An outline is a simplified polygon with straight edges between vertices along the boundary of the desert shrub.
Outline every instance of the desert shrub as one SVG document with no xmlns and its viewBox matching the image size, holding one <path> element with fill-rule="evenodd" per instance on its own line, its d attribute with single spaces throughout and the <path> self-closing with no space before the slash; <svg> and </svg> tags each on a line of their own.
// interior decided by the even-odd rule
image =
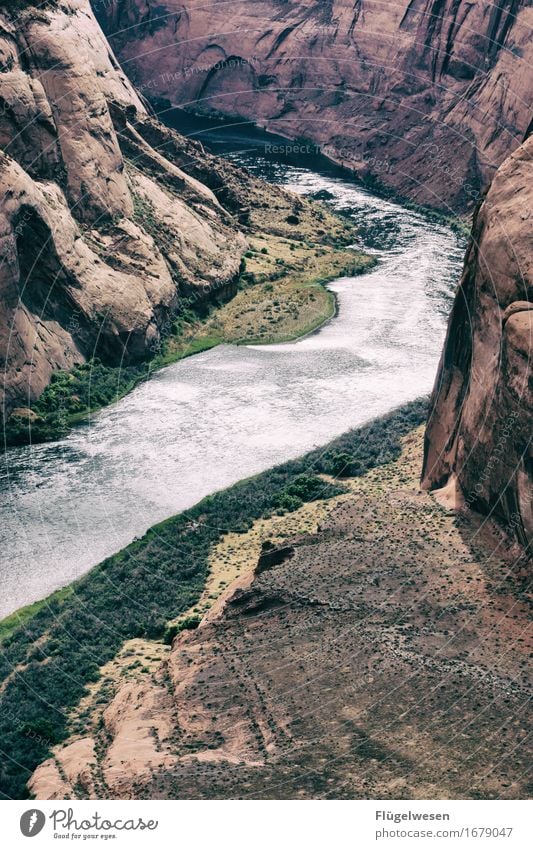
<svg viewBox="0 0 533 849">
<path fill-rule="evenodd" d="M 0 794 L 7 798 L 25 798 L 28 794 L 26 783 L 35 767 L 47 757 L 50 748 L 66 736 L 68 711 L 79 702 L 88 683 L 98 679 L 100 667 L 113 658 L 126 640 L 138 636 L 169 640 L 170 634 L 165 624 L 191 608 L 198 600 L 204 587 L 210 551 L 227 531 L 247 532 L 255 520 L 303 502 L 332 496 L 343 490 L 318 477 L 319 473 L 334 474 L 341 454 L 359 461 L 362 472 L 400 456 L 402 437 L 427 418 L 427 402 L 417 400 L 361 428 L 347 432 L 332 443 L 205 498 L 194 507 L 151 528 L 144 537 L 104 561 L 71 586 L 72 592 L 51 597 L 37 612 L 7 636 L 1 644 L 0 661 L 0 733 L 4 755 L 0 779 Z M 55 391 L 61 391 L 63 377 L 54 381 Z M 193 616 L 185 627 L 194 627 Z M 11 673 L 19 665 L 19 674 Z"/>
<path fill-rule="evenodd" d="M 32 418 L 13 416 L 7 422 L 5 432 L 6 441 L 8 445 L 55 440 L 65 435 L 75 421 L 90 413 L 118 400 L 138 383 L 150 374 L 150 365 L 146 363 L 119 368 L 104 365 L 98 358 L 75 367 L 69 371 L 58 371 L 52 375 L 50 383 L 39 398 L 32 406 Z"/>
<path fill-rule="evenodd" d="M 201 615 L 192 615 L 187 617 L 186 617 L 180 622 L 169 626 L 165 631 L 163 641 L 166 645 L 171 645 L 175 637 L 184 630 L 195 630 L 199 625 L 201 621 Z"/>
<path fill-rule="evenodd" d="M 360 475 L 362 472 L 364 467 L 360 460 L 356 459 L 350 454 L 346 452 L 342 452 L 331 457 L 331 469 L 335 477 L 354 477 Z"/>
</svg>

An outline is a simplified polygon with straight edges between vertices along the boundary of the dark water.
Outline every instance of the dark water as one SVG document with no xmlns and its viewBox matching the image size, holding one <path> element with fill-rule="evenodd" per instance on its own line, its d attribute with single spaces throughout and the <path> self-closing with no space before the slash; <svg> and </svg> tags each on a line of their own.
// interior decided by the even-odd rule
<svg viewBox="0 0 533 849">
<path fill-rule="evenodd" d="M 453 232 L 391 202 L 376 197 L 334 172 L 323 173 L 261 156 L 255 139 L 242 138 L 238 150 L 225 136 L 220 144 L 224 153 L 263 177 L 303 194 L 327 192 L 333 206 L 353 216 L 360 227 L 361 242 L 380 257 L 380 265 L 362 277 L 340 279 L 330 286 L 338 295 L 339 315 L 319 332 L 295 343 L 262 347 L 222 346 L 166 368 L 117 404 L 101 412 L 60 442 L 8 450 L 0 480 L 0 616 L 41 597 L 75 578 L 162 519 L 191 506 L 205 495 L 324 443 L 340 433 L 431 389 L 445 330 L 452 292 L 459 276 L 463 247 Z"/>
</svg>

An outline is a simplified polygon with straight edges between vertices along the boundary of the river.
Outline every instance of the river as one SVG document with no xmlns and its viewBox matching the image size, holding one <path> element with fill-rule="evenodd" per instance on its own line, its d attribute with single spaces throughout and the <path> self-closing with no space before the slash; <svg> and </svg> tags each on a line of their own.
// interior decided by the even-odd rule
<svg viewBox="0 0 533 849">
<path fill-rule="evenodd" d="M 361 277 L 340 279 L 329 285 L 338 297 L 338 315 L 316 333 L 293 343 L 261 347 L 224 345 L 164 368 L 120 402 L 100 412 L 61 441 L 7 450 L 0 473 L 0 617 L 43 596 L 76 578 L 161 520 L 189 507 L 205 495 L 304 452 L 431 389 L 441 349 L 454 288 L 459 277 L 464 245 L 454 232 L 392 202 L 375 196 L 333 171 L 317 171 L 259 155 L 258 149 L 233 151 L 226 146 L 223 153 L 255 170 L 261 176 L 303 194 L 328 191 L 333 206 L 356 218 L 363 246 L 378 255 L 379 265 Z"/>
</svg>

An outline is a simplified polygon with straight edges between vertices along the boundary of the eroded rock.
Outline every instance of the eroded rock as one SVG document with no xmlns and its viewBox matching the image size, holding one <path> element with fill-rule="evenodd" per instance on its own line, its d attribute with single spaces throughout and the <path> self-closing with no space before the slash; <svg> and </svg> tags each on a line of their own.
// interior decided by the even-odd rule
<svg viewBox="0 0 533 849">
<path fill-rule="evenodd" d="M 0 360 L 3 376 L 2 411 L 6 417 L 14 407 L 30 405 L 46 387 L 54 370 L 67 369 L 96 355 L 112 366 L 145 358 L 157 347 L 161 333 L 184 293 L 197 292 L 200 298 L 207 297 L 212 286 L 230 287 L 238 272 L 240 256 L 247 245 L 231 215 L 225 211 L 211 190 L 158 152 L 142 137 L 142 130 L 156 132 L 158 127 L 118 65 L 86 0 L 70 0 L 38 7 L 30 3 L 0 12 L 0 139 L 3 151 L 0 160 L 0 306 Z"/>
<path fill-rule="evenodd" d="M 469 507 L 496 516 L 513 530 L 523 544 L 530 545 L 533 538 L 533 453 L 531 442 L 533 431 L 533 387 L 531 363 L 533 348 L 533 232 L 530 209 L 533 190 L 532 138 L 507 159 L 500 169 L 476 217 L 463 275 L 456 297 L 432 401 L 432 407 L 426 435 L 423 486 L 432 489 L 445 487 L 453 476 L 461 490 L 465 509 Z"/>
<path fill-rule="evenodd" d="M 166 0 L 163 7 L 158 0 L 115 0 L 94 6 L 116 51 L 147 97 L 157 97 L 198 112 L 244 117 L 290 138 L 312 139 L 333 159 L 427 205 L 457 210 L 469 208 L 503 159 L 521 142 L 531 120 L 530 99 L 533 58 L 533 9 L 527 0 L 513 0 L 504 6 L 463 0 L 407 0 L 393 5 L 359 0 L 278 3 L 274 0 L 208 5 L 198 1 Z"/>
</svg>

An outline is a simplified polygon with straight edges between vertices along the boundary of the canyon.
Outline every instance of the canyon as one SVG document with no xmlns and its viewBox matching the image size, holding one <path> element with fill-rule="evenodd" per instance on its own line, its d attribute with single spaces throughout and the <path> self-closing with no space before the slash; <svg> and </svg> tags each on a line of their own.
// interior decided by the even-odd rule
<svg viewBox="0 0 533 849">
<path fill-rule="evenodd" d="M 48 0 L 41 6 L 18 0 L 0 8 L 0 221 L 3 261 L 0 270 L 0 354 L 4 376 L 4 416 L 26 416 L 57 370 L 68 370 L 97 356 L 109 364 L 137 362 L 156 350 L 183 301 L 235 296 L 244 257 L 258 234 L 317 242 L 320 250 L 353 240 L 354 228 L 312 201 L 263 182 L 162 124 L 152 113 L 176 106 L 237 121 L 253 121 L 290 139 L 304 139 L 369 183 L 439 210 L 473 214 L 472 230 L 431 400 L 403 407 L 325 446 L 215 494 L 156 526 L 23 619 L 1 641 L 2 744 L 13 751 L 1 774 L 3 793 L 48 798 L 524 798 L 530 796 L 527 712 L 531 696 L 530 584 L 533 531 L 532 376 L 533 308 L 532 152 L 530 107 L 533 11 L 528 0 L 513 0 L 504 7 L 459 0 L 412 0 L 392 6 L 375 1 L 219 3 L 125 0 L 87 0 Z"/>
<path fill-rule="evenodd" d="M 207 3 L 196 0 L 93 0 L 93 7 L 124 68 L 146 96 L 165 104 L 236 120 L 253 121 L 291 139 L 309 138 L 329 156 L 359 175 L 423 204 L 459 213 L 471 209 L 505 157 L 524 140 L 532 120 L 530 94 L 533 82 L 533 9 L 529 0 L 516 0 L 502 5 L 461 0 L 405 0 L 392 4 L 378 0 L 329 0 L 321 2 L 267 0 Z"/>
<path fill-rule="evenodd" d="M 242 257 L 248 246 L 246 234 L 264 232 L 300 238 L 303 231 L 328 245 L 353 241 L 346 224 L 296 198 L 206 153 L 200 144 L 188 140 L 158 122 L 117 63 L 86 0 L 50 1 L 38 7 L 31 3 L 0 4 L 0 193 L 0 241 L 2 257 L 0 268 L 0 364 L 2 368 L 1 417 L 4 422 L 12 416 L 30 424 L 35 415 L 31 409 L 57 370 L 68 370 L 97 356 L 108 366 L 126 366 L 149 358 L 159 350 L 183 302 L 202 303 L 235 295 Z"/>
<path fill-rule="evenodd" d="M 361 171 L 355 162 L 383 146 L 389 160 L 385 184 L 424 203 L 467 209 L 507 153 L 517 148 L 498 173 L 476 219 L 464 275 L 453 312 L 427 436 L 424 487 L 442 488 L 451 480 L 471 507 L 499 516 L 527 545 L 532 533 L 530 430 L 531 228 L 528 214 L 531 143 L 518 144 L 528 132 L 530 4 L 516 0 L 507 11 L 458 2 L 401 4 L 392 11 L 378 3 L 358 3 L 353 11 L 342 0 L 325 5 L 259 3 L 253 6 L 218 4 L 209 8 L 209 26 L 203 5 L 115 0 L 93 6 L 122 62 L 145 95 L 201 110 L 254 119 L 289 136 L 308 135 L 333 158 L 348 145 L 347 165 L 361 176 L 373 176 L 368 160 Z M 96 356 L 111 365 L 137 363 L 157 352 L 184 299 L 208 300 L 233 295 L 251 232 L 266 231 L 290 237 L 310 226 L 316 239 L 319 227 L 310 206 L 232 166 L 157 121 L 114 57 L 86 0 L 50 1 L 38 11 L 28 2 L 3 10 L 0 136 L 2 148 L 2 234 L 0 355 L 4 373 L 1 417 L 32 424 L 32 407 L 58 369 L 68 370 Z M 494 447 L 511 416 L 513 436 L 495 456 Z M 330 217 L 321 232 L 343 238 Z M 476 185 L 469 202 L 464 191 Z M 455 173 L 440 169 L 442 159 Z M 355 130 L 354 114 L 363 120 Z"/>
</svg>

